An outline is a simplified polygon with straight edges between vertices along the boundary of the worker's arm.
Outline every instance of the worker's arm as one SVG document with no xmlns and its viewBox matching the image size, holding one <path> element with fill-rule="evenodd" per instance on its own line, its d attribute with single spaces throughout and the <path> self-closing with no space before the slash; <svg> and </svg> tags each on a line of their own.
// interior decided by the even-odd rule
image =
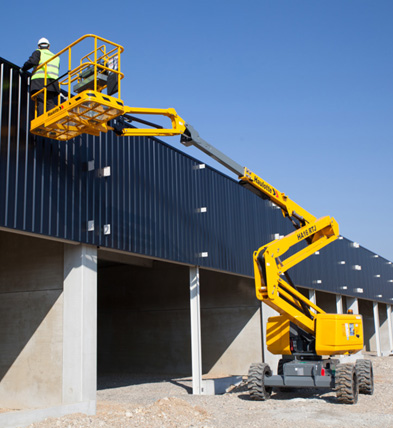
<svg viewBox="0 0 393 428">
<path fill-rule="evenodd" d="M 21 69 L 23 70 L 21 71 L 26 71 L 30 69 L 39 65 L 40 59 L 41 54 L 39 50 L 35 50 L 29 58 L 24 64 Z"/>
</svg>

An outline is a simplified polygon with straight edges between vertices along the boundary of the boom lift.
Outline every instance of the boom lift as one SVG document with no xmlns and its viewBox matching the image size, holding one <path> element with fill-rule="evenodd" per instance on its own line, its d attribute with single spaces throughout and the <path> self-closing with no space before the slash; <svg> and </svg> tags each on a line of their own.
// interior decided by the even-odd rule
<svg viewBox="0 0 393 428">
<path fill-rule="evenodd" d="M 288 274 L 288 270 L 338 238 L 339 230 L 337 222 L 330 217 L 317 218 L 298 205 L 287 196 L 249 170 L 244 168 L 202 139 L 194 128 L 188 124 L 172 109 L 137 108 L 125 106 L 120 97 L 120 87 L 123 76 L 120 69 L 120 56 L 124 49 L 119 45 L 94 35 L 86 35 L 61 51 L 56 56 L 66 55 L 69 70 L 59 78 L 66 100 L 53 109 L 37 117 L 37 109 L 31 124 L 31 133 L 58 140 L 65 141 L 84 133 L 95 135 L 112 130 L 123 136 L 163 136 L 180 135 L 182 143 L 186 146 L 194 145 L 223 165 L 238 176 L 241 184 L 281 208 L 283 215 L 292 221 L 296 230 L 281 239 L 274 240 L 255 251 L 253 256 L 256 297 L 278 312 L 278 316 L 269 318 L 267 325 L 267 348 L 274 354 L 282 355 L 275 375 L 266 363 L 251 364 L 249 375 L 249 391 L 252 399 L 265 400 L 269 398 L 274 386 L 284 390 L 290 388 L 327 388 L 335 389 L 339 401 L 352 404 L 357 402 L 359 392 L 366 394 L 373 394 L 373 369 L 370 361 L 360 359 L 354 364 L 339 364 L 339 360 L 330 358 L 334 355 L 353 354 L 363 349 L 363 327 L 361 315 L 347 314 L 328 314 L 300 293 Z M 171 128 L 165 128 L 131 115 L 164 115 L 171 120 Z M 93 45 L 73 69 L 71 52 L 87 41 L 93 41 Z M 302 248 L 285 259 L 281 256 L 297 245 Z M 130 122 L 138 122 L 150 128 L 134 128 Z M 37 67 L 47 70 L 49 61 Z M 46 101 L 46 86 L 43 90 Z M 108 94 L 102 94 L 105 88 Z M 37 93 L 31 99 L 36 100 Z"/>
<path fill-rule="evenodd" d="M 328 314 L 300 293 L 288 274 L 288 270 L 335 240 L 339 237 L 339 228 L 335 219 L 327 216 L 318 219 L 294 202 L 286 195 L 246 168 L 241 167 L 204 141 L 190 125 L 186 125 L 186 130 L 180 139 L 183 144 L 196 146 L 235 173 L 239 175 L 240 182 L 281 208 L 283 215 L 292 221 L 296 230 L 281 239 L 276 239 L 255 251 L 253 257 L 256 297 L 281 314 L 269 318 L 266 329 L 267 348 L 271 353 L 282 356 L 278 363 L 277 374 L 273 375 L 271 368 L 265 363 L 256 363 L 251 365 L 248 378 L 248 387 L 252 399 L 264 401 L 270 397 L 274 386 L 284 391 L 290 388 L 320 388 L 335 389 L 339 402 L 354 404 L 358 399 L 358 393 L 373 394 L 373 368 L 370 360 L 357 359 L 355 364 L 340 364 L 338 359 L 330 358 L 334 355 L 353 354 L 363 349 L 363 327 L 361 315 L 347 314 Z M 290 249 L 303 244 L 302 248 L 283 261 L 281 257 Z"/>
</svg>

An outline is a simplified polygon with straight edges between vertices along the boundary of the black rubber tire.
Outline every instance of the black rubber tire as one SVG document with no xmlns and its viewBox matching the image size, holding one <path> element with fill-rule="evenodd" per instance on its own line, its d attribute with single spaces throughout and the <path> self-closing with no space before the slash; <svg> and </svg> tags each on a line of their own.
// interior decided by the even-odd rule
<svg viewBox="0 0 393 428">
<path fill-rule="evenodd" d="M 359 393 L 368 395 L 372 395 L 374 391 L 374 387 L 373 368 L 371 360 L 359 359 L 356 362 L 356 368 L 358 377 L 359 389 Z"/>
<path fill-rule="evenodd" d="M 356 368 L 353 364 L 340 364 L 336 366 L 335 379 L 335 386 L 336 394 L 337 398 L 340 403 L 349 404 L 356 404 L 358 400 L 359 386 Z"/>
<path fill-rule="evenodd" d="M 264 385 L 264 378 L 272 375 L 272 372 L 268 364 L 264 363 L 253 363 L 250 367 L 248 375 L 248 387 L 250 398 L 253 400 L 264 401 L 268 400 L 271 396 L 273 387 L 268 387 Z"/>
</svg>

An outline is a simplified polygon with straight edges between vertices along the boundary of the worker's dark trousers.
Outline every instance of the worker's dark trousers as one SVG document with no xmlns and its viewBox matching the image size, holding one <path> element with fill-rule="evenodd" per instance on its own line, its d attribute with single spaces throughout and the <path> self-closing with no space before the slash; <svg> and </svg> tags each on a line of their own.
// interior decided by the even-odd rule
<svg viewBox="0 0 393 428">
<path fill-rule="evenodd" d="M 46 110 L 47 112 L 53 108 L 57 106 L 57 101 L 58 93 L 49 91 L 47 93 L 47 97 Z M 39 94 L 37 98 L 37 102 L 38 116 L 42 115 L 44 112 L 44 92 L 43 92 Z"/>
</svg>

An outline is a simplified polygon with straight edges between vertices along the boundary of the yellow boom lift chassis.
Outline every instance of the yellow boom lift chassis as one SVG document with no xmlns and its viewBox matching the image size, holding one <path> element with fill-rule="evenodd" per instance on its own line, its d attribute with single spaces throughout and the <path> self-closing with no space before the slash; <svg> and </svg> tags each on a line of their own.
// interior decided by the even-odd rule
<svg viewBox="0 0 393 428">
<path fill-rule="evenodd" d="M 256 297 L 278 312 L 278 316 L 268 318 L 266 343 L 270 352 L 282 355 L 275 375 L 266 363 L 258 363 L 251 365 L 249 373 L 249 387 L 251 398 L 264 401 L 270 397 L 273 388 L 304 387 L 335 388 L 339 401 L 352 404 L 357 402 L 358 393 L 373 394 L 373 374 L 371 361 L 359 359 L 355 364 L 339 364 L 339 360 L 330 358 L 334 355 L 355 353 L 363 349 L 363 327 L 361 314 L 328 314 L 298 291 L 287 271 L 339 237 L 338 223 L 331 217 L 317 218 L 298 205 L 287 196 L 249 170 L 244 168 L 202 139 L 194 128 L 183 120 L 172 108 L 164 109 L 127 107 L 120 98 L 123 75 L 121 71 L 121 55 L 124 50 L 122 46 L 94 35 L 85 35 L 55 55 L 66 57 L 67 72 L 58 79 L 66 100 L 59 99 L 59 105 L 37 117 L 37 104 L 35 116 L 31 123 L 31 133 L 49 138 L 65 141 L 84 133 L 97 136 L 102 132 L 113 130 L 120 136 L 165 136 L 180 135 L 182 143 L 187 146 L 194 145 L 239 176 L 241 184 L 281 208 L 283 215 L 292 221 L 296 230 L 281 239 L 275 240 L 259 248 L 253 255 Z M 171 128 L 163 128 L 147 121 L 131 116 L 131 120 L 148 125 L 150 128 L 138 128 L 127 126 L 123 120 L 113 120 L 113 126 L 107 125 L 112 119 L 129 117 L 134 114 L 165 116 L 170 119 Z M 80 52 L 81 44 L 90 46 L 84 54 L 78 56 L 78 62 L 74 65 L 72 52 Z M 302 248 L 286 259 L 281 258 L 287 251 L 298 245 Z M 48 61 L 38 67 L 45 69 L 45 87 Z M 46 105 L 46 86 L 43 90 Z M 37 93 L 31 97 L 36 101 Z M 322 356 L 330 357 L 322 360 Z"/>
</svg>

